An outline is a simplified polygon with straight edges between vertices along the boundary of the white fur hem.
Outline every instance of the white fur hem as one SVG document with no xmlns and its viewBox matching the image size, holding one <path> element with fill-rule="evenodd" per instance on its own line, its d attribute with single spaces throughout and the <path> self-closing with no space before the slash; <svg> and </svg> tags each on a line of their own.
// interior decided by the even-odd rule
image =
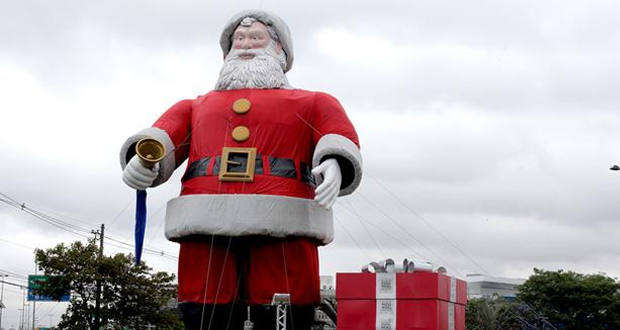
<svg viewBox="0 0 620 330">
<path fill-rule="evenodd" d="M 292 235 L 317 238 L 324 244 L 330 243 L 334 236 L 332 211 L 321 208 L 315 201 L 307 199 L 282 196 L 264 195 L 186 195 L 170 200 L 167 205 L 165 235 L 170 240 L 175 240 L 185 236 L 198 234 L 232 236 L 263 235 L 282 237 Z"/>
</svg>

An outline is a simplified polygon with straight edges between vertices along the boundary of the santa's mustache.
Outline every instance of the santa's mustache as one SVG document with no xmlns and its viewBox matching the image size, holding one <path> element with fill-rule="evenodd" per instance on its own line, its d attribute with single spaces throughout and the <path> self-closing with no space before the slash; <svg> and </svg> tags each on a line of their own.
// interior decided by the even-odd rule
<svg viewBox="0 0 620 330">
<path fill-rule="evenodd" d="M 229 53 L 227 57 L 227 61 L 229 59 L 241 59 L 245 56 L 252 56 L 252 59 L 254 59 L 267 54 L 267 49 L 232 49 Z"/>
<path fill-rule="evenodd" d="M 272 41 L 266 48 L 250 49 L 232 49 L 226 57 L 224 64 L 220 72 L 220 76 L 216 84 L 216 89 L 221 90 L 225 90 L 247 88 L 281 88 L 289 86 L 288 82 L 283 71 L 286 65 L 286 59 L 283 53 L 277 53 L 275 43 Z"/>
</svg>

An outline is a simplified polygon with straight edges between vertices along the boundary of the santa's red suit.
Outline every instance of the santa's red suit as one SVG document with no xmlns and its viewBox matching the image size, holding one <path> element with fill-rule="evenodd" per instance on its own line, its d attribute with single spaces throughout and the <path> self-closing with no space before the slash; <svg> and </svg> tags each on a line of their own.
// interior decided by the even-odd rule
<svg viewBox="0 0 620 330">
<path fill-rule="evenodd" d="M 216 304 L 242 299 L 251 304 L 268 304 L 274 293 L 291 293 L 291 303 L 302 305 L 319 303 L 319 287 L 317 247 L 333 240 L 333 223 L 331 210 L 322 209 L 313 201 L 316 184 L 310 170 L 326 158 L 336 158 L 342 173 L 341 197 L 354 191 L 361 181 L 361 158 L 357 133 L 338 101 L 327 94 L 296 89 L 242 89 L 226 91 L 214 91 L 192 100 L 184 100 L 171 107 L 153 126 L 129 138 L 121 150 L 121 161 L 123 168 L 134 154 L 134 143 L 149 136 L 163 142 L 169 154 L 160 164 L 160 172 L 153 187 L 168 180 L 175 168 L 187 159 L 188 163 L 183 179 L 181 195 L 168 203 L 166 218 L 166 237 L 181 244 L 179 263 L 179 301 Z"/>
</svg>

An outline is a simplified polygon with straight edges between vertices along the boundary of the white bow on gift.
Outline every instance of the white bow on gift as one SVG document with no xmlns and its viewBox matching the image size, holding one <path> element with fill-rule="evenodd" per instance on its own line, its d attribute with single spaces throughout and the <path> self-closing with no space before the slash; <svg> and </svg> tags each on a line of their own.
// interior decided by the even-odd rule
<svg viewBox="0 0 620 330">
<path fill-rule="evenodd" d="M 393 259 L 389 258 L 385 260 L 380 260 L 376 262 L 372 262 L 362 267 L 362 273 L 402 273 L 425 272 L 431 272 L 446 273 L 446 269 L 442 267 L 435 268 L 431 262 L 423 261 L 417 261 L 409 260 L 405 258 L 402 263 L 403 264 L 396 265 Z"/>
</svg>

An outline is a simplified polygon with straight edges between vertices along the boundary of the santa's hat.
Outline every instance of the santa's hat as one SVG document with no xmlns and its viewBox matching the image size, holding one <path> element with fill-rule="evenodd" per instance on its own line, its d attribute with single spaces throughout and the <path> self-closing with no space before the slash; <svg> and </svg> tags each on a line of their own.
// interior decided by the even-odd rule
<svg viewBox="0 0 620 330">
<path fill-rule="evenodd" d="M 247 17 L 251 17 L 264 24 L 271 27 L 276 33 L 282 46 L 286 56 L 286 67 L 284 71 L 287 72 L 291 69 L 294 57 L 293 52 L 293 47 L 291 35 L 287 24 L 279 17 L 272 13 L 260 10 L 246 10 L 235 15 L 225 26 L 220 38 L 220 45 L 225 56 L 228 54 L 231 48 L 232 41 L 231 37 L 243 19 Z"/>
</svg>

